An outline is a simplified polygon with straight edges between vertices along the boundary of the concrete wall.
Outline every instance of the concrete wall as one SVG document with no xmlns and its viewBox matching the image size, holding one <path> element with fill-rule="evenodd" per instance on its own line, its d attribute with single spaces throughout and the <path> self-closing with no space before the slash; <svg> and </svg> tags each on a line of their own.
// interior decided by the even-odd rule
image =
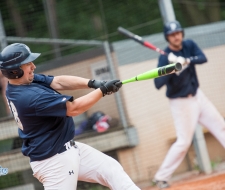
<svg viewBox="0 0 225 190">
<path fill-rule="evenodd" d="M 176 138 L 173 121 L 168 103 L 168 99 L 165 96 L 165 87 L 158 91 L 154 86 L 153 80 L 148 80 L 124 85 L 122 90 L 130 122 L 137 128 L 140 140 L 140 144 L 136 148 L 117 151 L 119 154 L 119 159 L 124 168 L 133 179 L 138 182 L 150 180 L 162 162 L 171 144 L 170 140 Z M 225 77 L 224 73 L 225 69 L 225 45 L 210 48 L 203 50 L 208 59 L 208 63 L 196 66 L 201 89 L 217 108 L 221 114 L 225 117 Z M 120 79 L 126 79 L 148 70 L 155 68 L 157 64 L 157 59 L 119 66 L 119 71 Z M 208 135 L 206 137 L 207 144 L 211 158 L 215 159 L 216 157 L 225 158 L 225 151 L 212 136 Z M 175 173 L 187 171 L 187 165 L 184 161 Z M 191 162 L 193 160 L 194 155 L 192 150 Z"/>
</svg>

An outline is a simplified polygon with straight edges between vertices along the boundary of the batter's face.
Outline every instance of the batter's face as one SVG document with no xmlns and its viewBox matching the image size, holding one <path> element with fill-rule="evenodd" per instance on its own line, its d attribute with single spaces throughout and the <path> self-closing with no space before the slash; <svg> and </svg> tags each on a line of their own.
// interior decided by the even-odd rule
<svg viewBox="0 0 225 190">
<path fill-rule="evenodd" d="M 174 33 L 173 33 L 167 36 L 167 38 L 170 44 L 171 49 L 176 50 L 180 50 L 182 47 L 183 33 L 181 32 L 176 32 Z"/>
<path fill-rule="evenodd" d="M 21 78 L 21 79 L 24 83 L 25 84 L 29 84 L 33 81 L 34 77 L 34 71 L 36 68 L 36 67 L 33 62 L 29 62 L 29 63 L 21 65 L 21 68 L 24 72 L 24 74 Z"/>
</svg>

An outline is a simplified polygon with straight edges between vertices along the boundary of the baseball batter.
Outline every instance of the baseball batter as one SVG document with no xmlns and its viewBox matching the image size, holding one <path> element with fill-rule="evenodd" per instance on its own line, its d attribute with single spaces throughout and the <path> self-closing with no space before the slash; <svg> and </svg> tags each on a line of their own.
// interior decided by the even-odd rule
<svg viewBox="0 0 225 190">
<path fill-rule="evenodd" d="M 168 57 L 160 55 L 159 59 L 158 66 L 163 66 L 168 64 L 171 62 L 179 62 L 183 65 L 183 69 L 178 73 L 158 78 L 154 80 L 156 88 L 160 89 L 163 85 L 167 86 L 166 96 L 168 97 L 176 131 L 177 139 L 168 152 L 166 157 L 161 166 L 155 175 L 154 182 L 161 188 L 168 188 L 168 182 L 172 174 L 180 164 L 184 158 L 192 141 L 197 123 L 199 123 L 210 131 L 222 145 L 225 149 L 225 123 L 223 118 L 214 106 L 199 88 L 198 80 L 195 68 L 195 64 L 202 64 L 208 61 L 207 60 L 204 54 L 194 41 L 190 40 L 183 40 L 184 34 L 183 29 L 178 21 L 165 23 L 164 30 L 164 35 L 169 44 L 169 46 L 164 50 L 169 54 Z"/>
<path fill-rule="evenodd" d="M 77 185 L 77 180 L 101 184 L 115 190 L 140 190 L 132 181 L 117 161 L 110 157 L 85 144 L 73 141 L 75 127 L 71 116 L 75 116 L 86 111 L 104 96 L 117 92 L 122 85 L 114 84 L 120 80 L 114 80 L 106 82 L 93 80 L 72 76 L 47 76 L 33 73 L 36 67 L 33 62 L 41 54 L 37 53 L 31 53 L 29 47 L 24 44 L 15 43 L 6 47 L 1 53 L 1 60 L 0 68 L 4 76 L 9 79 L 6 95 L 8 103 L 18 125 L 18 131 L 19 135 L 23 140 L 22 153 L 30 158 L 30 164 L 33 171 L 33 175 L 41 182 L 46 190 L 75 190 Z M 89 87 L 97 89 L 86 95 L 76 99 L 70 96 L 60 94 L 57 90 L 73 90 L 89 88 Z"/>
</svg>

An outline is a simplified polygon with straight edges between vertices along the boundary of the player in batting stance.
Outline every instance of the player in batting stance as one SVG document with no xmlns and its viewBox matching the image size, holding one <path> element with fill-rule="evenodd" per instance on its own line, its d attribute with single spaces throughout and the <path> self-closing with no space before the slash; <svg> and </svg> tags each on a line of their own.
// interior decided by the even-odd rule
<svg viewBox="0 0 225 190">
<path fill-rule="evenodd" d="M 30 158 L 30 164 L 33 171 L 33 175 L 41 182 L 46 190 L 75 190 L 77 185 L 77 180 L 101 184 L 108 187 L 113 190 L 140 190 L 132 181 L 117 161 L 110 157 L 85 144 L 73 141 L 75 127 L 71 116 L 75 116 L 86 111 L 104 96 L 117 92 L 122 85 L 115 85 L 120 80 L 104 81 L 98 81 L 72 76 L 47 76 L 33 73 L 36 67 L 33 62 L 40 54 L 38 53 L 31 53 L 30 49 L 25 44 L 13 43 L 2 50 L 0 61 L 0 68 L 4 76 L 9 79 L 6 95 L 8 103 L 18 125 L 19 136 L 23 139 L 22 153 Z M 86 95 L 76 99 L 70 96 L 60 94 L 57 90 L 70 90 L 85 89 L 87 88 L 95 88 L 95 90 Z"/>
<path fill-rule="evenodd" d="M 158 63 L 159 67 L 169 64 L 171 62 L 179 62 L 183 65 L 183 69 L 178 73 L 161 77 L 154 80 L 156 88 L 160 89 L 163 85 L 167 86 L 166 96 L 169 98 L 169 102 L 173 118 L 177 136 L 177 140 L 171 147 L 167 154 L 165 159 L 156 174 L 154 180 L 159 188 L 167 188 L 169 179 L 173 173 L 180 164 L 184 158 L 192 141 L 197 123 L 199 123 L 210 131 L 222 145 L 225 149 L 225 123 L 223 118 L 214 106 L 199 88 L 198 80 L 195 68 L 195 64 L 202 64 L 208 61 L 207 60 L 204 54 L 194 41 L 190 40 L 183 40 L 184 34 L 183 29 L 178 21 L 174 21 L 172 22 L 168 22 L 164 27 L 164 35 L 169 44 L 164 51 L 168 53 L 168 56 L 160 55 Z"/>
</svg>

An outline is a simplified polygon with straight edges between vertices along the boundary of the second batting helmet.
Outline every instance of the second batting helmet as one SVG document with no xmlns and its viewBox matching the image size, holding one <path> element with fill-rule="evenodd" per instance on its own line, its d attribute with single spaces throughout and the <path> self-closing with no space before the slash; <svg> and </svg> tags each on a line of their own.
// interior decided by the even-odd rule
<svg viewBox="0 0 225 190">
<path fill-rule="evenodd" d="M 169 21 L 171 22 L 167 22 L 164 26 L 164 35 L 166 40 L 168 41 L 167 36 L 170 34 L 181 31 L 183 34 L 184 37 L 184 31 L 179 22 L 177 21 Z"/>
<path fill-rule="evenodd" d="M 15 79 L 20 78 L 22 77 L 24 73 L 22 69 L 19 67 L 22 65 L 33 61 L 38 57 L 40 56 L 40 53 L 33 53 L 31 52 L 29 47 L 24 44 L 20 43 L 14 43 L 10 45 L 9 45 L 3 49 L 3 50 L 0 55 L 0 68 L 3 75 L 9 79 Z"/>
</svg>

